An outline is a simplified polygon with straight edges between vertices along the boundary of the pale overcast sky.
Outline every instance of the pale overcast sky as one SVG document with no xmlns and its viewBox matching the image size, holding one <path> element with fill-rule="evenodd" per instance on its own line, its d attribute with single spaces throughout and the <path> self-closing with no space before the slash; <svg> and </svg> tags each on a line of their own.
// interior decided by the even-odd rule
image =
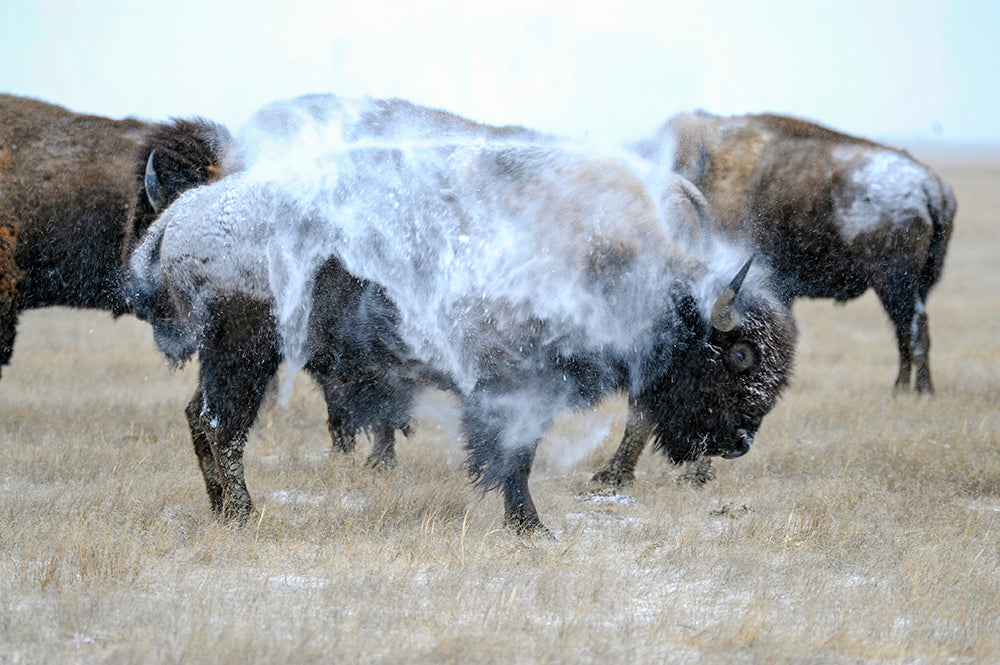
<svg viewBox="0 0 1000 665">
<path fill-rule="evenodd" d="M 403 97 L 491 123 L 518 123 L 553 132 L 615 142 L 647 134 L 676 111 L 702 108 L 717 113 L 779 111 L 818 120 L 843 130 L 903 145 L 923 141 L 1000 143 L 1000 1 L 909 0 L 724 2 L 719 0 L 611 2 L 512 0 L 504 2 L 365 0 L 346 3 L 299 0 L 246 0 L 223 4 L 200 0 L 148 3 L 120 0 L 5 0 L 0 7 L 0 91 L 42 98 L 77 110 L 112 116 L 136 115 L 147 119 L 202 115 L 238 128 L 263 103 L 310 92 Z"/>
</svg>

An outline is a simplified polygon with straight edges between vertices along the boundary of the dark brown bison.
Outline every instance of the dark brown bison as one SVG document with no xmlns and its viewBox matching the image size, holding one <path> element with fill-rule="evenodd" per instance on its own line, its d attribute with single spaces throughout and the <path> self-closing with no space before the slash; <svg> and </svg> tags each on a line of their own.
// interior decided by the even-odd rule
<svg viewBox="0 0 1000 665">
<path fill-rule="evenodd" d="M 371 387 L 374 392 L 359 403 L 369 423 L 407 412 L 416 386 L 430 383 L 459 395 L 470 468 L 483 487 L 503 490 L 507 525 L 519 531 L 542 528 L 527 485 L 537 442 L 560 409 L 584 407 L 615 391 L 625 391 L 674 460 L 743 454 L 786 383 L 791 368 L 795 334 L 789 311 L 753 273 L 694 260 L 671 243 L 642 184 L 621 163 L 555 145 L 479 140 L 344 142 L 340 116 L 323 114 L 313 98 L 271 108 L 281 122 L 259 124 L 241 136 L 242 171 L 183 194 L 152 224 L 131 259 L 132 295 L 152 323 L 162 349 L 174 359 L 200 354 L 200 389 L 188 409 L 196 450 L 214 511 L 244 521 L 253 509 L 243 472 L 243 447 L 264 390 L 280 360 Z"/>
<path fill-rule="evenodd" d="M 9 362 L 13 349 L 18 313 L 26 309 L 57 305 L 108 310 L 117 317 L 127 311 L 122 285 L 123 273 L 120 257 L 125 225 L 132 200 L 131 166 L 150 125 L 135 119 L 116 120 L 78 113 L 41 101 L 0 93 L 0 368 Z"/>
<path fill-rule="evenodd" d="M 742 245 L 769 263 L 772 286 L 786 305 L 797 297 L 851 299 L 873 287 L 895 325 L 900 361 L 896 389 L 909 388 L 912 365 L 916 367 L 916 391 L 932 393 L 929 359 L 930 341 L 925 303 L 928 292 L 940 276 L 956 206 L 950 187 L 904 152 L 796 119 L 772 114 L 722 117 L 699 112 L 673 116 L 653 137 L 632 146 L 640 156 L 656 165 L 645 178 L 649 189 L 676 203 L 664 218 L 675 238 L 701 252 L 710 251 L 717 235 Z M 626 435 L 615 454 L 593 479 L 610 484 L 625 484 L 633 480 L 636 463 L 649 436 L 643 421 L 631 413 Z M 670 178 L 670 169 L 696 185 L 705 197 L 679 195 L 682 186 Z M 694 479 L 702 481 L 710 477 L 706 461 L 693 469 Z"/>
<path fill-rule="evenodd" d="M 710 206 L 709 222 L 715 230 L 746 246 L 771 265 L 776 292 L 787 303 L 798 297 L 849 300 L 873 288 L 894 324 L 899 352 L 899 369 L 894 387 L 907 390 L 911 382 L 911 366 L 914 370 L 917 393 L 933 392 L 929 360 L 930 338 L 925 304 L 929 292 L 940 277 L 957 204 L 949 186 L 905 152 L 795 118 L 770 114 L 723 117 L 700 112 L 676 115 L 650 139 L 636 144 L 638 154 L 684 176 L 703 192 Z"/>
</svg>

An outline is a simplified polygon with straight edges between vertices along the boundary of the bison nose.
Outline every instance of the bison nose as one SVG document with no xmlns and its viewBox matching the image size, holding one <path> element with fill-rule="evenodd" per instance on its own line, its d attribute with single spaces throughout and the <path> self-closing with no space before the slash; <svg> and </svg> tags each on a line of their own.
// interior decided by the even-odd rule
<svg viewBox="0 0 1000 665">
<path fill-rule="evenodd" d="M 727 452 L 721 456 L 725 459 L 734 459 L 742 456 L 748 453 L 753 442 L 753 435 L 743 429 L 738 429 L 736 433 L 737 435 L 737 440 L 734 446 Z"/>
</svg>

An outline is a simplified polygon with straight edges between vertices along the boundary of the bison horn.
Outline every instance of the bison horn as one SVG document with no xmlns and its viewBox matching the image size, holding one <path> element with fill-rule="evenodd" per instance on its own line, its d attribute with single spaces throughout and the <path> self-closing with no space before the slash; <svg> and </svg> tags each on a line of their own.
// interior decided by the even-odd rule
<svg viewBox="0 0 1000 665">
<path fill-rule="evenodd" d="M 752 255 L 731 282 L 718 297 L 713 305 L 711 312 L 711 322 L 714 328 L 722 332 L 728 332 L 736 328 L 740 323 L 740 317 L 734 306 L 735 300 L 753 260 Z"/>
<path fill-rule="evenodd" d="M 163 193 L 155 170 L 154 163 L 155 150 L 153 150 L 148 157 L 145 170 L 144 183 L 146 196 L 155 213 L 158 214 L 163 211 L 164 206 Z"/>
</svg>

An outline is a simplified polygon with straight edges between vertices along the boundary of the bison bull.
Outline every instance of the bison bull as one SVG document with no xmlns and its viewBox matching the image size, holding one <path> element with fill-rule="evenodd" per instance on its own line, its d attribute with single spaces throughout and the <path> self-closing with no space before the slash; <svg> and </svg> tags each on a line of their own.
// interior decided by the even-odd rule
<svg viewBox="0 0 1000 665">
<path fill-rule="evenodd" d="M 941 275 L 957 203 L 950 187 L 905 152 L 791 117 L 770 114 L 721 117 L 699 112 L 675 115 L 652 138 L 635 144 L 638 154 L 686 177 L 703 192 L 711 208 L 707 219 L 717 231 L 746 245 L 770 264 L 777 293 L 787 303 L 798 297 L 849 300 L 873 288 L 895 327 L 899 357 L 896 390 L 910 387 L 912 368 L 917 393 L 933 392 L 929 358 L 930 337 L 925 303 L 929 292 Z"/>
<path fill-rule="evenodd" d="M 201 388 L 189 407 L 196 450 L 214 511 L 244 521 L 253 509 L 243 473 L 243 446 L 264 389 L 282 356 L 333 378 L 348 376 L 373 388 L 366 413 L 371 419 L 407 411 L 415 386 L 429 382 L 459 394 L 470 468 L 483 487 L 503 490 L 506 524 L 519 531 L 542 528 L 527 485 L 537 443 L 559 409 L 584 407 L 615 391 L 624 391 L 673 459 L 743 454 L 788 380 L 796 337 L 789 310 L 752 275 L 693 260 L 670 242 L 644 187 L 621 163 L 552 145 L 464 141 L 345 144 L 337 122 L 314 114 L 300 117 L 294 132 L 269 127 L 245 136 L 243 171 L 182 195 L 151 227 L 130 261 L 135 301 L 165 305 L 153 320 L 177 345 L 163 347 L 170 354 L 199 352 Z"/>
</svg>

